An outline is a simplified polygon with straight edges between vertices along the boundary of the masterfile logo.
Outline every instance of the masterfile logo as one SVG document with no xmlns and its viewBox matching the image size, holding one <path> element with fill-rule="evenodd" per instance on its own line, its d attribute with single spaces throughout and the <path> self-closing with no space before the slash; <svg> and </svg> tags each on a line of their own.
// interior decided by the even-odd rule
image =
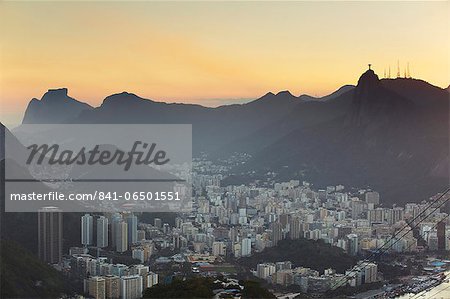
<svg viewBox="0 0 450 299">
<path fill-rule="evenodd" d="M 27 147 L 30 151 L 29 157 L 25 163 L 29 165 L 33 163 L 35 158 L 37 164 L 40 165 L 43 163 L 45 157 L 48 156 L 48 164 L 53 165 L 69 165 L 73 164 L 80 165 L 86 164 L 91 165 L 107 165 L 113 163 L 119 165 L 123 165 L 125 171 L 128 171 L 133 164 L 142 165 L 150 165 L 152 164 L 160 166 L 168 163 L 170 159 L 166 157 L 166 151 L 162 150 L 156 150 L 156 143 L 148 144 L 147 142 L 135 141 L 130 151 L 126 152 L 118 149 L 114 151 L 107 150 L 100 150 L 100 145 L 95 145 L 90 151 L 83 147 L 77 152 L 70 150 L 64 150 L 60 151 L 60 146 L 57 144 L 50 145 L 46 144 L 39 145 L 33 144 Z M 143 150 L 138 150 L 140 146 Z"/>
<path fill-rule="evenodd" d="M 5 148 L 6 158 L 5 181 L 6 199 L 5 208 L 6 212 L 34 212 L 50 204 L 59 208 L 64 212 L 116 212 L 125 210 L 132 211 L 190 211 L 192 152 L 192 132 L 191 125 L 34 125 L 23 125 L 12 131 L 11 135 L 6 136 Z"/>
</svg>

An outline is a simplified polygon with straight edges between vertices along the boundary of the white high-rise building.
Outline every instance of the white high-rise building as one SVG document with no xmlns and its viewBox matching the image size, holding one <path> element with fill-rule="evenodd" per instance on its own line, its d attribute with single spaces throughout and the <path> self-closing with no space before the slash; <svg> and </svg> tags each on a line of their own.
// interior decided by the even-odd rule
<svg viewBox="0 0 450 299">
<path fill-rule="evenodd" d="M 143 248 L 134 248 L 132 251 L 132 258 L 140 260 L 141 263 L 144 263 L 145 261 L 145 252 Z"/>
<path fill-rule="evenodd" d="M 90 296 L 91 297 L 95 299 L 104 299 L 106 298 L 105 279 L 106 278 L 95 276 L 94 277 L 90 277 L 90 278 L 85 280 L 85 290 Z"/>
<path fill-rule="evenodd" d="M 104 248 L 108 246 L 108 218 L 104 217 L 105 216 L 100 216 L 97 220 L 97 247 L 102 248 Z"/>
<path fill-rule="evenodd" d="M 149 288 L 157 284 L 158 284 L 158 274 L 153 272 L 149 272 L 148 274 L 147 272 L 147 276 L 145 288 Z"/>
<path fill-rule="evenodd" d="M 138 299 L 142 297 L 143 287 L 143 280 L 142 276 L 138 275 L 130 275 L 128 276 L 122 276 L 120 280 L 121 281 L 120 286 L 121 298 L 126 299 Z"/>
<path fill-rule="evenodd" d="M 378 269 L 377 264 L 373 263 L 369 263 L 364 265 L 364 283 L 372 283 L 377 281 L 377 275 Z"/>
<path fill-rule="evenodd" d="M 264 263 L 262 264 L 258 264 L 257 267 L 257 277 L 262 278 L 260 279 L 265 279 L 272 275 L 272 274 L 276 272 L 276 268 L 275 264 L 271 263 Z"/>
<path fill-rule="evenodd" d="M 115 235 L 116 245 L 116 251 L 119 252 L 123 252 L 127 251 L 128 247 L 128 232 L 127 223 L 123 221 L 121 222 L 117 222 L 115 226 L 115 231 L 116 237 Z"/>
<path fill-rule="evenodd" d="M 249 238 L 243 238 L 241 244 L 241 256 L 247 256 L 251 255 L 251 239 Z"/>
<path fill-rule="evenodd" d="M 89 214 L 85 214 L 81 219 L 81 243 L 86 246 L 94 244 L 93 243 L 93 218 L 94 217 Z"/>
<path fill-rule="evenodd" d="M 122 215 L 118 213 L 116 213 L 111 216 L 111 225 L 110 229 L 111 233 L 110 235 L 111 237 L 110 241 L 111 245 L 112 248 L 116 248 L 116 229 L 117 223 L 121 222 L 122 220 Z"/>
<path fill-rule="evenodd" d="M 212 245 L 212 255 L 217 256 L 224 256 L 226 253 L 226 247 L 224 242 L 218 241 L 214 241 Z"/>
<path fill-rule="evenodd" d="M 295 240 L 293 239 L 298 239 L 303 235 L 302 226 L 302 222 L 300 218 L 296 217 L 292 217 L 290 220 L 289 225 L 289 235 L 290 239 Z"/>
<path fill-rule="evenodd" d="M 239 243 L 235 243 L 233 246 L 233 253 L 234 257 L 239 258 L 241 257 L 241 252 L 242 254 L 241 248 L 241 244 Z"/>
<path fill-rule="evenodd" d="M 353 255 L 357 255 L 359 251 L 359 242 L 358 235 L 354 234 L 350 234 L 347 236 L 348 242 L 348 254 Z"/>
</svg>

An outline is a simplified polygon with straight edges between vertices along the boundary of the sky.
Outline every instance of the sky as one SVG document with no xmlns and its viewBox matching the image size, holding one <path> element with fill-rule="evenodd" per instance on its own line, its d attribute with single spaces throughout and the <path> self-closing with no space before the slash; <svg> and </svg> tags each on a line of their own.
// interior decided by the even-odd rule
<svg viewBox="0 0 450 299">
<path fill-rule="evenodd" d="M 449 1 L 434 2 L 174 2 L 18 2 L 0 1 L 0 120 L 7 124 L 19 124 L 30 98 L 40 98 L 50 88 L 68 87 L 70 96 L 97 107 L 110 94 L 126 91 L 158 101 L 196 103 L 208 106 L 249 101 L 272 91 L 290 90 L 294 95 L 308 94 L 314 96 L 326 95 L 346 84 L 354 84 L 370 62 L 379 76 L 383 76 L 384 70 L 391 66 L 391 74 L 395 74 L 399 59 L 402 72 L 408 61 L 412 77 L 420 78 L 440 87 L 446 87 L 450 84 Z"/>
</svg>

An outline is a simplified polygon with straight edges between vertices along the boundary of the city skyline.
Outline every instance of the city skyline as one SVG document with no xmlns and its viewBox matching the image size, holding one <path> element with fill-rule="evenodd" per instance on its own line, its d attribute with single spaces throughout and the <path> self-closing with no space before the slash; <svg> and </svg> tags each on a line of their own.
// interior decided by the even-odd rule
<svg viewBox="0 0 450 299">
<path fill-rule="evenodd" d="M 165 267 L 184 262 L 192 263 L 191 268 L 177 274 L 207 276 L 213 271 L 226 273 L 226 268 L 239 268 L 241 263 L 247 271 L 271 285 L 296 288 L 304 293 L 326 293 L 344 285 L 356 288 L 362 285 L 383 281 L 378 268 L 382 261 L 370 261 L 376 249 L 388 256 L 393 253 L 399 263 L 411 258 L 411 253 L 419 255 L 414 260 L 414 266 L 425 265 L 437 269 L 449 262 L 421 257 L 424 247 L 419 241 L 426 242 L 430 255 L 439 250 L 447 250 L 450 245 L 448 234 L 448 214 L 443 211 L 443 206 L 448 200 L 447 191 L 436 195 L 421 203 L 407 203 L 403 206 L 388 207 L 380 205 L 380 193 L 370 189 L 348 190 L 344 185 L 328 186 L 324 189 L 316 189 L 308 183 L 292 180 L 261 188 L 246 185 L 221 187 L 219 180 L 210 185 L 214 176 L 200 173 L 193 182 L 196 187 L 201 189 L 208 185 L 206 197 L 198 198 L 198 205 L 192 218 L 189 214 L 178 214 L 172 224 L 162 223 L 162 219 L 154 217 L 154 223 L 139 221 L 137 234 L 141 236 L 135 244 L 128 243 L 124 248 L 90 246 L 91 255 L 87 248 L 71 247 L 66 261 L 77 261 L 68 272 L 85 277 L 84 292 L 96 297 L 98 293 L 122 292 L 124 298 L 138 298 L 144 289 L 153 287 L 159 281 Z M 353 261 L 351 268 L 343 269 L 340 263 L 330 263 L 322 270 L 302 264 L 296 256 L 284 258 L 285 253 L 279 253 L 279 257 L 268 254 L 272 248 L 285 249 L 287 244 L 330 244 L 336 250 L 358 259 Z M 411 292 L 418 293 L 443 281 L 443 276 L 429 275 L 423 285 L 405 283 L 401 287 L 377 289 L 376 292 L 391 296 Z M 94 251 L 111 254 L 115 252 L 124 253 L 139 261 L 132 265 L 114 263 L 105 257 L 92 255 Z M 155 255 L 157 248 L 173 249 L 168 256 Z M 107 215 L 111 218 L 125 216 L 129 219 L 134 215 L 125 212 Z M 219 194 L 225 194 L 219 204 L 210 200 Z M 107 282 L 112 279 L 120 282 L 120 286 L 110 287 Z M 249 195 L 245 201 L 238 199 L 241 194 Z M 111 236 L 121 236 L 120 231 L 111 232 Z M 251 269 L 245 267 L 258 261 Z M 92 269 L 92 273 L 87 274 L 84 269 Z M 217 218 L 211 223 L 210 214 Z M 419 235 L 412 234 L 417 227 Z M 80 219 L 83 224 L 83 217 L 93 217 L 87 214 Z M 251 262 L 254 255 L 260 258 Z M 105 298 L 114 298 L 111 294 Z M 105 216 L 95 216 L 101 219 Z"/>
<path fill-rule="evenodd" d="M 151 3 L 116 3 L 112 5 L 101 3 L 83 3 L 22 3 L 2 2 L 2 47 L 1 64 L 4 71 L 0 83 L 1 112 L 2 122 L 9 124 L 19 124 L 29 99 L 40 96 L 49 88 L 68 87 L 73 97 L 94 106 L 100 105 L 105 96 L 124 91 L 132 92 L 157 101 L 193 103 L 211 106 L 249 101 L 270 92 L 289 90 L 296 95 L 324 96 L 346 84 L 355 84 L 363 66 L 372 63 L 380 77 L 390 65 L 392 77 L 396 74 L 399 59 L 402 75 L 409 62 L 412 77 L 424 79 L 437 86 L 445 88 L 449 85 L 448 32 L 448 2 L 406 3 L 391 2 L 375 3 L 313 3 L 303 2 L 263 3 Z"/>
<path fill-rule="evenodd" d="M 450 156 L 449 152 L 450 62 L 450 0 L 399 1 L 313 1 L 307 0 L 285 1 L 163 1 L 34 1 L 8 0 L 0 2 L 0 150 L 1 185 L 1 298 L 69 298 L 122 299 L 172 298 L 383 298 L 450 297 Z"/>
</svg>

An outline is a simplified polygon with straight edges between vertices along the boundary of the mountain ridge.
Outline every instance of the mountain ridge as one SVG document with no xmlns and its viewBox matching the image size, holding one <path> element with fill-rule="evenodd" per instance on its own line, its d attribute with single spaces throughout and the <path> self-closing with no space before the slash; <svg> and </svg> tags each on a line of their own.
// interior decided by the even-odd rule
<svg viewBox="0 0 450 299">
<path fill-rule="evenodd" d="M 294 100 L 301 100 L 305 99 L 312 100 L 319 100 L 332 98 L 342 92 L 355 87 L 352 85 L 344 85 L 331 93 L 322 97 L 315 97 L 305 94 L 298 96 L 293 95 L 289 90 L 278 91 L 277 93 L 269 92 L 262 96 L 246 103 L 238 104 L 228 104 L 215 107 L 209 107 L 198 104 L 173 102 L 156 101 L 149 98 L 143 97 L 131 92 L 125 91 L 114 93 L 105 97 L 100 105 L 96 107 L 92 106 L 87 103 L 80 101 L 68 96 L 68 88 L 64 88 L 50 89 L 42 96 L 41 100 L 34 98 L 30 101 L 23 118 L 22 123 L 41 123 L 42 119 L 29 119 L 30 110 L 35 109 L 34 105 L 35 102 L 40 103 L 44 103 L 62 101 L 66 98 L 70 101 L 72 100 L 85 106 L 85 110 L 97 109 L 102 107 L 104 105 L 109 105 L 113 102 L 127 100 L 136 101 L 134 102 L 144 101 L 147 103 L 157 104 L 174 105 L 188 106 L 205 108 L 206 109 L 225 109 L 229 107 L 244 106 L 250 106 L 264 102 L 276 100 L 280 100 L 279 97 L 288 98 Z M 55 118 L 54 122 L 61 121 Z M 46 115 L 42 116 L 37 116 L 46 118 Z M 64 121 L 68 121 L 67 117 Z"/>
<path fill-rule="evenodd" d="M 298 178 L 321 184 L 344 183 L 353 186 L 366 186 L 372 183 L 392 202 L 401 201 L 388 190 L 393 183 L 399 185 L 422 178 L 422 191 L 413 196 L 413 200 L 422 200 L 436 192 L 448 181 L 448 165 L 444 165 L 448 158 L 448 116 L 449 98 L 447 90 L 432 85 L 422 80 L 401 78 L 395 79 L 380 79 L 373 70 L 367 70 L 361 76 L 356 86 L 346 84 L 326 97 L 316 98 L 306 95 L 294 96 L 289 91 L 270 92 L 251 102 L 210 108 L 199 105 L 158 102 L 127 92 L 118 93 L 107 97 L 99 107 L 81 111 L 77 117 L 64 121 L 70 123 L 102 123 L 179 124 L 188 123 L 193 125 L 193 155 L 205 152 L 212 158 L 225 158 L 236 152 L 245 152 L 253 156 L 249 161 L 232 170 L 230 176 L 252 179 L 250 173 L 257 172 L 264 174 L 269 170 L 281 173 L 279 179 Z M 407 194 L 400 191 L 396 194 Z"/>
<path fill-rule="evenodd" d="M 81 111 L 94 109 L 86 103 L 85 103 L 68 96 L 68 88 L 60 88 L 58 89 L 50 89 L 42 96 L 41 100 L 34 98 L 30 101 L 25 111 L 22 123 L 43 123 L 47 122 L 54 123 L 63 123 L 70 119 L 76 118 L 81 112 Z"/>
<path fill-rule="evenodd" d="M 404 203 L 411 199 L 418 201 L 425 199 L 448 186 L 448 98 L 431 102 L 438 107 L 424 109 L 396 92 L 383 86 L 377 76 L 369 72 L 362 76 L 352 96 L 346 102 L 348 110 L 313 126 L 303 126 L 297 127 L 262 149 L 244 165 L 237 167 L 234 171 L 233 182 L 241 173 L 241 179 L 255 171 L 261 173 L 274 169 L 279 170 L 279 181 L 295 177 L 313 182 L 321 186 L 340 184 L 355 187 L 369 186 L 380 192 L 384 202 Z M 275 130 L 270 135 L 277 135 Z"/>
<path fill-rule="evenodd" d="M 345 84 L 329 94 L 320 97 L 316 97 L 306 94 L 302 94 L 298 96 L 293 95 L 289 90 L 283 90 L 276 93 L 268 92 L 262 96 L 254 100 L 244 103 L 227 104 L 214 107 L 209 107 L 198 104 L 172 102 L 156 101 L 149 98 L 143 97 L 131 92 L 125 91 L 114 93 L 105 97 L 100 105 L 96 107 L 68 96 L 68 88 L 62 88 L 50 89 L 42 96 L 41 100 L 36 98 L 32 98 L 29 103 L 23 118 L 22 123 L 39 123 L 39 119 L 33 119 L 32 122 L 28 119 L 29 110 L 35 109 L 33 108 L 34 103 L 50 102 L 54 102 L 54 100 L 64 100 L 58 97 L 63 97 L 83 105 L 87 110 L 100 108 L 103 104 L 108 103 L 109 100 L 119 98 L 121 101 L 125 97 L 137 99 L 156 104 L 178 105 L 198 107 L 212 110 L 238 106 L 239 107 L 246 106 L 261 102 L 267 101 L 267 99 L 275 99 L 279 96 L 284 96 L 289 98 L 307 101 L 313 100 L 322 101 L 328 100 L 348 91 L 356 87 L 355 85 Z M 395 78 L 391 79 L 383 78 L 379 80 L 390 89 L 396 89 L 396 84 L 399 82 L 419 83 L 443 92 L 449 92 L 450 88 L 450 84 L 447 88 L 441 88 L 421 79 L 411 78 Z M 60 121 L 57 118 L 54 122 Z M 67 118 L 63 120 L 67 122 Z"/>
</svg>

